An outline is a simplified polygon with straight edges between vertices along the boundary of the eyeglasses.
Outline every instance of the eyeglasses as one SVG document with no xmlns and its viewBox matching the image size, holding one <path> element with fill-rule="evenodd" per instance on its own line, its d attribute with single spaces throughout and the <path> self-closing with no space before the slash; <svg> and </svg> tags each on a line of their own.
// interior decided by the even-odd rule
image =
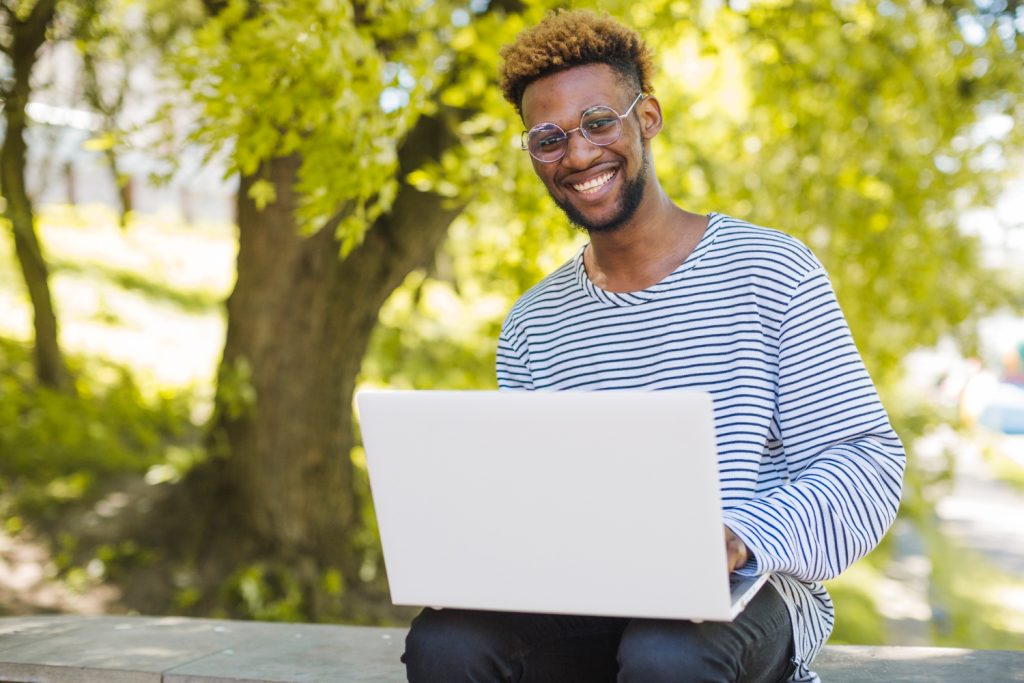
<svg viewBox="0 0 1024 683">
<path fill-rule="evenodd" d="M 628 116 L 639 101 L 644 98 L 644 94 L 640 92 L 624 114 L 619 115 L 612 107 L 598 105 L 586 109 L 581 116 L 580 125 L 572 130 L 566 131 L 554 123 L 541 123 L 522 133 L 521 142 L 522 149 L 529 151 L 532 157 L 543 163 L 550 163 L 558 161 L 565 155 L 568 145 L 568 137 L 574 132 L 579 131 L 586 140 L 597 146 L 606 146 L 612 144 L 620 137 L 622 128 L 622 119 Z"/>
</svg>

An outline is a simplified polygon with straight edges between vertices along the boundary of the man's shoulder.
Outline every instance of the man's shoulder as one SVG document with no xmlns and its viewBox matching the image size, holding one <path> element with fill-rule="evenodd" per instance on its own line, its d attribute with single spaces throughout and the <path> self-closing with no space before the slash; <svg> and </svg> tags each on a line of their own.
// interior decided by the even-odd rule
<svg viewBox="0 0 1024 683">
<path fill-rule="evenodd" d="M 509 313 L 509 318 L 521 317 L 527 314 L 532 310 L 548 306 L 572 296 L 578 289 L 577 261 L 579 253 L 564 263 L 522 294 L 512 307 Z"/>
<path fill-rule="evenodd" d="M 759 225 L 723 214 L 713 214 L 712 219 L 715 223 L 714 250 L 716 258 L 733 262 L 754 260 L 804 273 L 821 267 L 820 262 L 811 250 L 798 238 L 780 230 Z"/>
</svg>

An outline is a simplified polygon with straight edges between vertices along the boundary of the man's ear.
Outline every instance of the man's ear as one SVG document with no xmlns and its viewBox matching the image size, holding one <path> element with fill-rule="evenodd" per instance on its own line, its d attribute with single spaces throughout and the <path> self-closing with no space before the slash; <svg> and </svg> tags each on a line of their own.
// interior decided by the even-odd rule
<svg viewBox="0 0 1024 683">
<path fill-rule="evenodd" d="M 647 140 L 651 139 L 659 133 L 663 124 L 662 114 L 660 104 L 654 95 L 650 95 L 637 104 L 637 113 L 641 128 L 642 137 Z"/>
</svg>

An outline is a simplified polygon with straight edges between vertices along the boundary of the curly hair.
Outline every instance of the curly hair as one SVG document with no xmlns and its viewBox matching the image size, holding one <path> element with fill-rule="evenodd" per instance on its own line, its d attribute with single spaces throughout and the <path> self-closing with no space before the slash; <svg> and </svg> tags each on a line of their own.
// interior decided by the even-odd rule
<svg viewBox="0 0 1024 683">
<path fill-rule="evenodd" d="M 500 53 L 504 60 L 500 75 L 503 95 L 516 109 L 520 115 L 523 94 L 528 85 L 541 77 L 580 65 L 603 63 L 609 65 L 632 86 L 647 94 L 652 92 L 653 61 L 650 51 L 638 34 L 607 15 L 598 15 L 588 10 L 562 10 L 548 13 L 539 24 L 520 33 L 513 43 L 502 48 Z"/>
</svg>

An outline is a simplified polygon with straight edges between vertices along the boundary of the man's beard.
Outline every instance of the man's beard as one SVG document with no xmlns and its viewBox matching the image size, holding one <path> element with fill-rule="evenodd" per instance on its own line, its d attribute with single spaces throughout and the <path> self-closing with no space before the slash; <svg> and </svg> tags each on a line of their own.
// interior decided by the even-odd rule
<svg viewBox="0 0 1024 683">
<path fill-rule="evenodd" d="M 563 211 L 574 226 L 591 234 L 612 232 L 622 227 L 633 217 L 644 197 L 647 175 L 648 160 L 645 148 L 641 147 L 641 168 L 637 176 L 631 179 L 626 179 L 614 215 L 609 219 L 600 223 L 589 220 L 573 205 L 569 201 L 562 202 L 549 191 L 552 198 Z"/>
</svg>

